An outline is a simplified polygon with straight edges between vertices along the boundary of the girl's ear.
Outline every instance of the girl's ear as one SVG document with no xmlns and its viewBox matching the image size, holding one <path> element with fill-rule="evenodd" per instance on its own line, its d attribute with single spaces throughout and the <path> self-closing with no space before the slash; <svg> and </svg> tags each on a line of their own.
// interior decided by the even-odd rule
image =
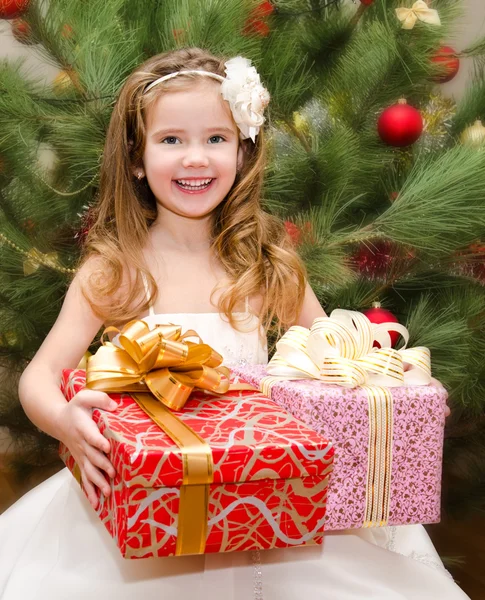
<svg viewBox="0 0 485 600">
<path fill-rule="evenodd" d="M 132 164 L 131 170 L 134 176 L 139 180 L 141 180 L 144 176 L 145 178 L 145 173 L 142 162 L 140 160 L 140 164 L 137 166 L 133 166 Z M 133 140 L 129 139 L 131 140 L 128 140 L 128 146 L 130 154 L 131 155 L 134 144 Z"/>
<path fill-rule="evenodd" d="M 143 168 L 139 167 L 132 167 L 132 172 L 135 177 L 139 180 L 141 180 L 144 176 L 145 178 L 145 172 Z"/>
<path fill-rule="evenodd" d="M 241 142 L 239 146 L 237 157 L 237 172 L 241 171 L 242 168 L 244 163 L 245 155 L 246 149 L 245 151 L 245 146 L 244 141 L 241 141 Z"/>
</svg>

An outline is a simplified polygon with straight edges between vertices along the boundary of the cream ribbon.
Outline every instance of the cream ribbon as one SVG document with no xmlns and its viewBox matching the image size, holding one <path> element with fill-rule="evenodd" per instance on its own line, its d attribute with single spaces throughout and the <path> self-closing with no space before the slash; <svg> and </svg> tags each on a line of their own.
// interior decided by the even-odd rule
<svg viewBox="0 0 485 600">
<path fill-rule="evenodd" d="M 265 377 L 261 383 L 262 393 L 268 393 L 272 385 L 282 379 L 316 379 L 328 384 L 337 384 L 347 388 L 352 388 L 363 385 L 374 385 L 388 387 L 395 387 L 405 385 L 425 385 L 431 382 L 430 352 L 428 348 L 420 347 L 404 349 L 409 340 L 408 330 L 402 325 L 395 323 L 372 324 L 366 316 L 359 312 L 337 309 L 331 313 L 330 317 L 316 318 L 310 329 L 298 326 L 291 327 L 276 344 L 277 351 L 267 366 L 269 377 Z M 396 331 L 404 337 L 405 347 L 399 351 L 391 348 L 390 331 Z M 373 347 L 374 340 L 380 344 L 380 348 Z"/>
<path fill-rule="evenodd" d="M 403 7 L 395 9 L 397 17 L 402 23 L 402 28 L 408 30 L 413 29 L 418 19 L 428 24 L 433 25 L 440 26 L 441 24 L 440 18 L 437 10 L 429 8 L 424 0 L 417 0 L 410 9 Z"/>
</svg>

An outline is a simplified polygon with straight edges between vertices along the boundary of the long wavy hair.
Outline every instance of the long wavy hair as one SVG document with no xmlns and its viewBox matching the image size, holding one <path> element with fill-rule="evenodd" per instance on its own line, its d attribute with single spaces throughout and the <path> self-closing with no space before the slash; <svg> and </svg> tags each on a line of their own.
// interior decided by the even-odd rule
<svg viewBox="0 0 485 600">
<path fill-rule="evenodd" d="M 142 273 L 147 279 L 152 304 L 159 292 L 156 282 L 148 270 L 142 250 L 146 242 L 150 226 L 157 216 L 157 202 L 145 179 L 138 181 L 133 174 L 134 167 L 142 164 L 146 135 L 147 109 L 162 95 L 174 90 L 189 89 L 202 75 L 182 75 L 167 81 L 144 94 L 145 87 L 160 77 L 176 71 L 193 69 L 209 71 L 225 76 L 224 66 L 225 58 L 216 57 L 199 48 L 188 48 L 156 55 L 138 67 L 128 78 L 122 88 L 112 114 L 105 144 L 100 176 L 99 198 L 95 211 L 95 221 L 88 235 L 82 259 L 83 263 L 94 255 L 97 267 L 83 285 L 83 292 L 95 313 L 106 323 L 122 324 L 147 311 L 150 304 L 144 291 Z M 212 249 L 224 267 L 229 281 L 221 290 L 218 302 L 218 309 L 236 329 L 239 325 L 232 315 L 247 296 L 262 295 L 263 300 L 260 318 L 265 334 L 271 329 L 278 333 L 296 322 L 303 302 L 306 274 L 304 266 L 294 249 L 281 220 L 265 212 L 260 206 L 265 165 L 265 134 L 262 128 L 254 143 L 245 141 L 244 162 L 228 194 L 214 211 L 211 235 Z M 123 282 L 127 282 L 127 293 L 118 293 Z"/>
</svg>

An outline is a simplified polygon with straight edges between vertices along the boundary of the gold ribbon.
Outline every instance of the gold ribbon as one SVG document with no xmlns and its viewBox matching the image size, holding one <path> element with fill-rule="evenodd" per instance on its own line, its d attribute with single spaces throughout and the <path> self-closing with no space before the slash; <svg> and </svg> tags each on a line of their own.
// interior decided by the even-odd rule
<svg viewBox="0 0 485 600">
<path fill-rule="evenodd" d="M 222 356 L 206 344 L 202 343 L 197 333 L 191 329 L 182 335 L 180 326 L 170 324 L 157 326 L 152 331 L 144 321 L 131 321 L 120 331 L 114 327 L 109 327 L 104 330 L 101 340 L 102 345 L 95 354 L 87 359 L 86 384 L 88 388 L 109 392 L 129 392 L 140 407 L 177 445 L 181 450 L 183 466 L 183 480 L 180 493 L 176 549 L 176 555 L 203 554 L 206 545 L 209 486 L 213 481 L 213 467 L 212 452 L 209 444 L 167 408 L 178 410 L 182 409 L 192 390 L 197 388 L 221 394 L 229 390 L 256 389 L 248 384 L 230 384 L 228 367 L 221 367 Z M 121 348 L 103 339 L 107 333 L 119 333 L 119 341 Z M 184 340 L 189 337 L 198 337 L 199 343 Z"/>
<path fill-rule="evenodd" d="M 140 407 L 178 446 L 181 450 L 183 463 L 183 483 L 180 490 L 180 495 L 177 530 L 176 555 L 203 554 L 205 550 L 207 532 L 209 485 L 213 480 L 213 467 L 212 452 L 210 446 L 187 425 L 150 394 L 142 394 L 136 393 L 132 396 Z"/>
<path fill-rule="evenodd" d="M 422 0 L 417 0 L 411 8 L 400 7 L 395 9 L 397 17 L 402 23 L 402 29 L 408 30 L 413 29 L 418 19 L 430 25 L 440 26 L 441 24 L 440 18 L 437 10 L 429 8 L 427 4 Z"/>
<path fill-rule="evenodd" d="M 151 331 L 145 321 L 135 320 L 126 324 L 121 331 L 114 327 L 106 328 L 101 339 L 102 344 L 95 354 L 88 359 L 86 379 L 88 388 L 107 392 L 129 392 L 141 393 L 149 391 L 166 406 L 174 410 L 181 410 L 194 388 L 200 389 L 222 394 L 230 389 L 229 368 L 221 366 L 223 357 L 207 344 L 184 341 L 188 337 L 199 337 L 193 330 L 188 331 L 182 336 L 180 326 L 170 324 L 157 326 Z M 104 340 L 104 335 L 112 332 L 119 333 L 119 347 L 110 342 Z"/>
<path fill-rule="evenodd" d="M 393 402 L 392 395 L 387 388 L 376 386 L 362 386 L 368 400 L 369 429 L 368 450 L 368 462 L 366 486 L 365 510 L 363 528 L 387 526 L 389 517 L 391 486 L 391 475 L 393 427 Z"/>
</svg>

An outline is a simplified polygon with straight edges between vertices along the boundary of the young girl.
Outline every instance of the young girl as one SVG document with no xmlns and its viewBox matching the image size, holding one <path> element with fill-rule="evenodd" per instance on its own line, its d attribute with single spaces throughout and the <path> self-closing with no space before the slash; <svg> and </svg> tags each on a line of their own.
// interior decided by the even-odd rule
<svg viewBox="0 0 485 600">
<path fill-rule="evenodd" d="M 282 223 L 261 210 L 260 197 L 265 162 L 263 116 L 269 97 L 250 62 L 238 57 L 225 62 L 199 49 L 185 49 L 156 56 L 137 68 L 124 85 L 113 112 L 105 146 L 96 223 L 90 233 L 83 262 L 70 287 L 55 325 L 20 380 L 20 399 L 27 414 L 38 427 L 66 444 L 79 465 L 89 503 L 71 474 L 65 468 L 23 497 L 0 517 L 0 592 L 2 600 L 69 600 L 95 597 L 111 599 L 225 599 L 305 600 L 371 598 L 466 598 L 444 569 L 422 526 L 358 530 L 326 535 L 323 546 L 278 550 L 128 561 L 121 558 L 115 544 L 96 515 L 96 487 L 108 495 L 111 491 L 104 476 L 114 477 L 114 468 L 107 456 L 111 447 L 90 418 L 93 407 L 114 411 L 116 405 L 105 393 L 82 390 L 67 404 L 58 388 L 62 368 L 75 368 L 102 325 L 120 325 L 134 318 L 142 318 L 150 324 L 172 322 L 194 330 L 224 356 L 226 364 L 242 361 L 267 362 L 266 334 L 271 325 L 283 330 L 294 323 L 309 327 L 314 319 L 325 314 L 306 281 L 304 267 L 288 241 Z"/>
</svg>

